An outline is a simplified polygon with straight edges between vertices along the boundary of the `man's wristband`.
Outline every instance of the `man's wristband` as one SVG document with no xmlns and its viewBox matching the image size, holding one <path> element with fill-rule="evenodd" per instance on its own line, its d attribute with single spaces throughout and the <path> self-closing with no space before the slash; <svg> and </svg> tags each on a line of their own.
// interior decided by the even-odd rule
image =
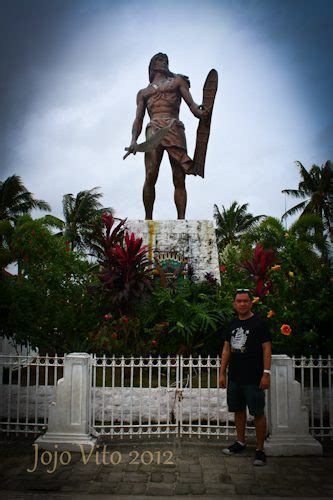
<svg viewBox="0 0 333 500">
<path fill-rule="evenodd" d="M 265 369 L 264 368 L 263 372 L 269 374 L 270 375 L 271 374 L 271 370 Z"/>
</svg>

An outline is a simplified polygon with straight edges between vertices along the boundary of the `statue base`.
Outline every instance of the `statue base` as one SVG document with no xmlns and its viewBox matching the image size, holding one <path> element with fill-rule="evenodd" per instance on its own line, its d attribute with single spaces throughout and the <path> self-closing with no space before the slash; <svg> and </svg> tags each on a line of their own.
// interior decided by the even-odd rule
<svg viewBox="0 0 333 500">
<path fill-rule="evenodd" d="M 169 255 L 170 258 L 186 259 L 188 264 L 192 266 L 195 278 L 199 281 L 205 280 L 207 273 L 220 283 L 220 278 L 218 254 L 215 231 L 212 221 L 206 220 L 126 220 L 127 231 L 135 233 L 136 237 L 142 237 L 143 243 L 149 247 L 149 259 L 153 261 L 154 257 L 160 258 L 162 254 L 163 259 Z"/>
</svg>

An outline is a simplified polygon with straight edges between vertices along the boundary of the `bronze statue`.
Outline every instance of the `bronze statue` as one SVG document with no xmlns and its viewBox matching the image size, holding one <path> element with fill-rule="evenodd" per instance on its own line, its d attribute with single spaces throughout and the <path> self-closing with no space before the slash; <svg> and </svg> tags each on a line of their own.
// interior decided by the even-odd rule
<svg viewBox="0 0 333 500">
<path fill-rule="evenodd" d="M 203 178 L 203 165 L 198 169 L 193 161 L 187 154 L 186 138 L 183 124 L 179 119 L 179 111 L 182 97 L 194 115 L 209 128 L 206 140 L 207 147 L 212 106 L 200 106 L 194 102 L 189 90 L 190 84 L 188 77 L 173 73 L 169 70 L 167 54 L 157 53 L 151 60 L 149 66 L 149 85 L 138 92 L 136 116 L 132 128 L 132 140 L 124 159 L 130 154 L 139 151 L 145 152 L 145 160 L 146 176 L 143 191 L 143 198 L 146 219 L 152 219 L 155 196 L 155 187 L 164 150 L 167 150 L 172 169 L 175 191 L 174 198 L 177 210 L 178 219 L 185 219 L 187 196 L 185 185 L 185 174 L 201 175 Z M 146 142 L 138 145 L 137 140 L 142 130 L 143 120 L 147 108 L 150 119 L 146 129 Z"/>
</svg>

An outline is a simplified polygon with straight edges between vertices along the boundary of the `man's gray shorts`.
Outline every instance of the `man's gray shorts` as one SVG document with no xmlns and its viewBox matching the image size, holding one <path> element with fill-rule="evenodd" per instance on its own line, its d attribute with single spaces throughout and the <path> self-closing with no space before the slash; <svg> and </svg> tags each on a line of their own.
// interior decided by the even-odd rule
<svg viewBox="0 0 333 500">
<path fill-rule="evenodd" d="M 263 389 L 260 389 L 258 385 L 243 385 L 229 380 L 227 390 L 227 402 L 229 411 L 232 412 L 244 411 L 248 406 L 249 412 L 252 416 L 260 416 L 264 414 L 265 402 L 265 394 Z"/>
</svg>

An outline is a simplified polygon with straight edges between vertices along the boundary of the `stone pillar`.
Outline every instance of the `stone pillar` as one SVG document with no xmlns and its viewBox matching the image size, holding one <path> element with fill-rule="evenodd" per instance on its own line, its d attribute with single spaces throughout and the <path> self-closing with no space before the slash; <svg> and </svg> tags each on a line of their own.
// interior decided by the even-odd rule
<svg viewBox="0 0 333 500">
<path fill-rule="evenodd" d="M 302 405 L 301 396 L 301 388 L 300 383 L 294 380 L 294 373 L 292 363 L 292 359 L 285 355 L 275 355 L 272 357 L 271 380 L 271 385 L 268 396 L 268 402 L 269 438 L 266 440 L 265 447 L 266 454 L 272 456 L 318 455 L 322 455 L 322 445 L 309 434 L 309 425 L 308 412 L 306 407 Z"/>
<path fill-rule="evenodd" d="M 64 377 L 58 381 L 56 389 L 56 400 L 50 404 L 48 416 L 48 428 L 46 433 L 38 438 L 35 442 L 42 449 L 54 451 L 56 445 L 57 450 L 80 451 L 83 446 L 83 450 L 89 450 L 95 443 L 96 439 L 89 434 L 89 430 L 91 391 L 91 356 L 86 353 L 72 353 L 65 356 L 64 363 Z"/>
</svg>

